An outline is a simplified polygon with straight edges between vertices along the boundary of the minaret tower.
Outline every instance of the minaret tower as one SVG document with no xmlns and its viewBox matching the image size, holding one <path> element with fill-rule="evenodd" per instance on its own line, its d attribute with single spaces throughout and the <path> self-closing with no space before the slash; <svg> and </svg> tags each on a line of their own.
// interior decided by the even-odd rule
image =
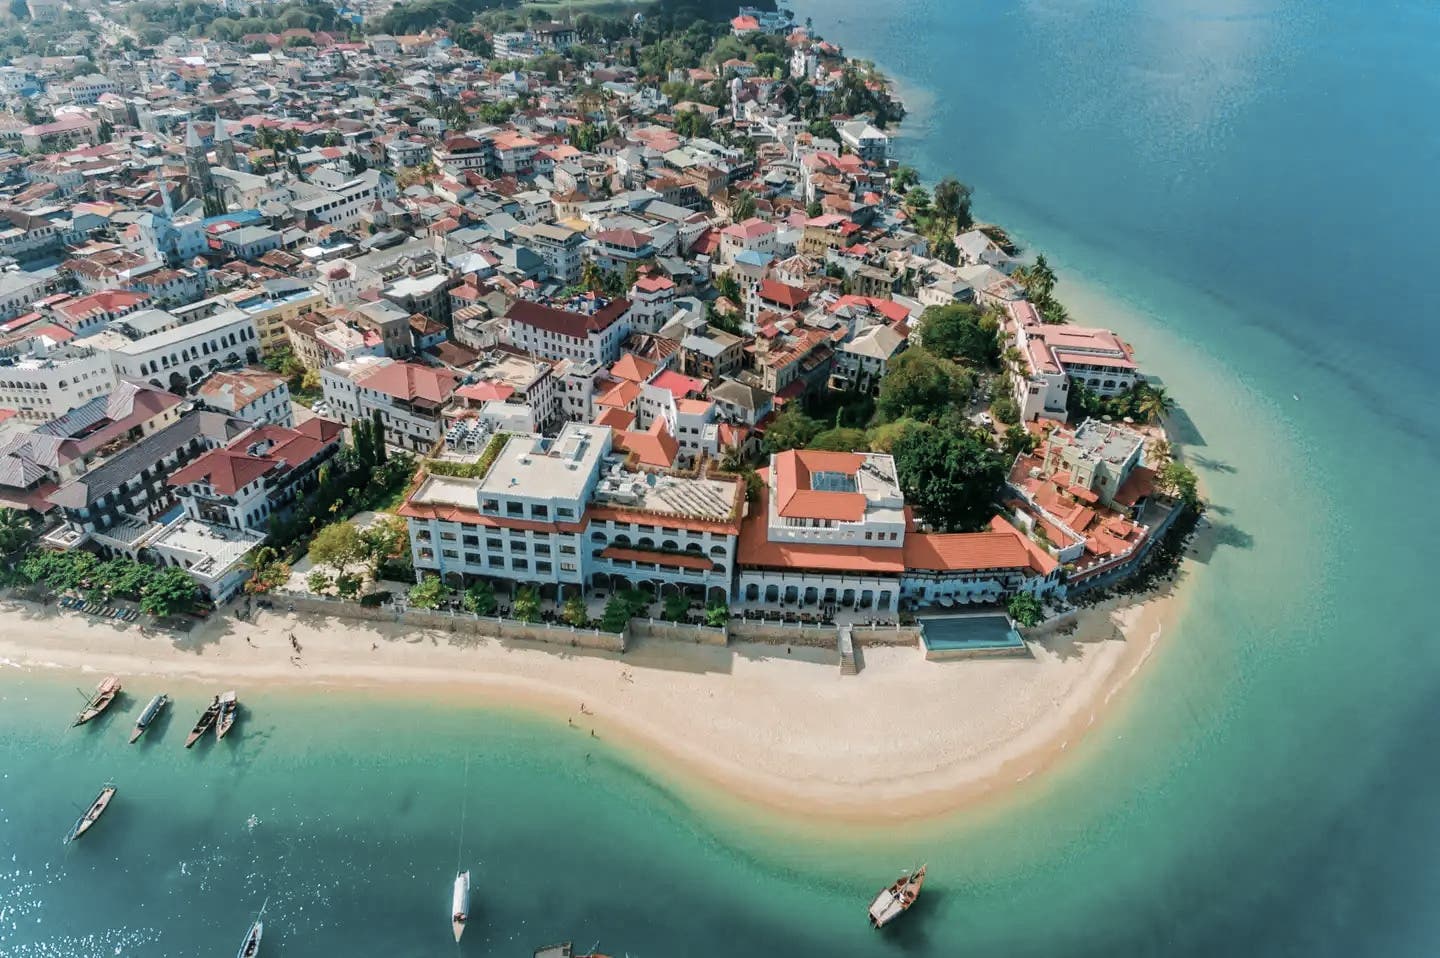
<svg viewBox="0 0 1440 958">
<path fill-rule="evenodd" d="M 188 122 L 184 146 L 184 151 L 186 171 L 190 181 L 193 197 L 203 199 L 211 194 L 213 185 L 205 147 L 199 135 L 193 120 Z"/>
</svg>

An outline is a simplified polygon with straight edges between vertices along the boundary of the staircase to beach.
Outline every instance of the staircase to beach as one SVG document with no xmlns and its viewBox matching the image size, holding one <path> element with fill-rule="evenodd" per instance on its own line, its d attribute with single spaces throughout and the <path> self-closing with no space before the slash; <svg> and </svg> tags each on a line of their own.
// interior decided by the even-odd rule
<svg viewBox="0 0 1440 958">
<path fill-rule="evenodd" d="M 838 639 L 837 644 L 840 657 L 840 670 L 842 676 L 851 676 L 859 674 L 859 667 L 855 652 L 852 629 L 848 623 L 838 626 Z"/>
</svg>

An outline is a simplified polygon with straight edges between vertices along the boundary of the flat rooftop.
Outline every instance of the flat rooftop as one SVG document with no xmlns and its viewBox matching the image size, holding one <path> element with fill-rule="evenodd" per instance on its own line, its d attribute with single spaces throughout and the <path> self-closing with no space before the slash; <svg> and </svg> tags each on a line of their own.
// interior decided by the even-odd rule
<svg viewBox="0 0 1440 958">
<path fill-rule="evenodd" d="M 218 577 L 241 561 L 248 552 L 264 540 L 260 535 L 187 518 L 172 524 L 148 543 L 150 548 L 166 549 L 185 554 L 193 563 L 187 570 L 194 574 L 212 578 Z"/>
<path fill-rule="evenodd" d="M 1088 418 L 1075 431 L 1072 445 L 1089 456 L 1116 463 L 1123 462 L 1144 445 L 1144 438 L 1141 434 L 1123 426 Z"/>
<path fill-rule="evenodd" d="M 553 439 L 537 436 L 511 436 L 480 483 L 479 492 L 483 495 L 507 496 L 549 500 L 578 500 L 582 498 L 603 457 L 610 449 L 610 429 L 571 422 Z"/>
</svg>

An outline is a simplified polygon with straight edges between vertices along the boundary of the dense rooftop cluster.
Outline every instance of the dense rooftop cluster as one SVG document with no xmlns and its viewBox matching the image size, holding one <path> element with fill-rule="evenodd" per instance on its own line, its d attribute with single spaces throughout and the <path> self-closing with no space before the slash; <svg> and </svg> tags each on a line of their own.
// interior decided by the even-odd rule
<svg viewBox="0 0 1440 958">
<path fill-rule="evenodd" d="M 1134 566 L 1168 513 L 1158 459 L 1138 430 L 1147 387 L 1130 348 L 1109 331 L 1064 326 L 1045 265 L 1022 265 L 1002 233 L 971 222 L 968 189 L 950 179 L 928 188 L 892 159 L 887 123 L 904 113 L 883 79 L 779 12 L 748 8 L 670 36 L 641 35 L 642 22 L 535 22 L 487 32 L 477 24 L 398 35 L 357 31 L 379 8 L 342 9 L 333 27 L 236 35 L 209 19 L 201 37 L 167 36 L 151 44 L 133 25 L 94 14 L 103 41 L 93 50 L 15 56 L 0 72 L 0 430 L 0 501 L 46 517 L 46 544 L 190 567 L 211 600 L 228 599 L 252 571 L 244 556 L 323 496 L 327 479 L 385 463 L 385 449 L 414 456 L 419 472 L 403 505 L 416 575 L 574 585 L 663 585 L 728 602 L 877 609 L 1042 596 Z M 361 434 L 331 471 L 345 425 Z M 30 0 L 37 24 L 66 15 Z"/>
</svg>

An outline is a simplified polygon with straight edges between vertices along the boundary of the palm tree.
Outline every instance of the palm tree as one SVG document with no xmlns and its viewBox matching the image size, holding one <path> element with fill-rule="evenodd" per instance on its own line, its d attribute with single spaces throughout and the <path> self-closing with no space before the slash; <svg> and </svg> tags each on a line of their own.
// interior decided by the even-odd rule
<svg viewBox="0 0 1440 958">
<path fill-rule="evenodd" d="M 1138 413 L 1148 422 L 1152 424 L 1158 423 L 1173 410 L 1175 405 L 1174 400 L 1167 395 L 1164 387 L 1145 384 L 1140 387 L 1140 394 L 1136 407 Z"/>
<path fill-rule="evenodd" d="M 589 260 L 583 265 L 581 277 L 581 285 L 591 292 L 598 292 L 603 290 L 605 286 L 605 277 L 601 269 L 593 260 Z"/>
<path fill-rule="evenodd" d="M 29 519 L 25 513 L 11 508 L 2 508 L 0 512 L 0 554 L 8 554 L 21 548 L 29 542 L 34 532 Z"/>
</svg>

